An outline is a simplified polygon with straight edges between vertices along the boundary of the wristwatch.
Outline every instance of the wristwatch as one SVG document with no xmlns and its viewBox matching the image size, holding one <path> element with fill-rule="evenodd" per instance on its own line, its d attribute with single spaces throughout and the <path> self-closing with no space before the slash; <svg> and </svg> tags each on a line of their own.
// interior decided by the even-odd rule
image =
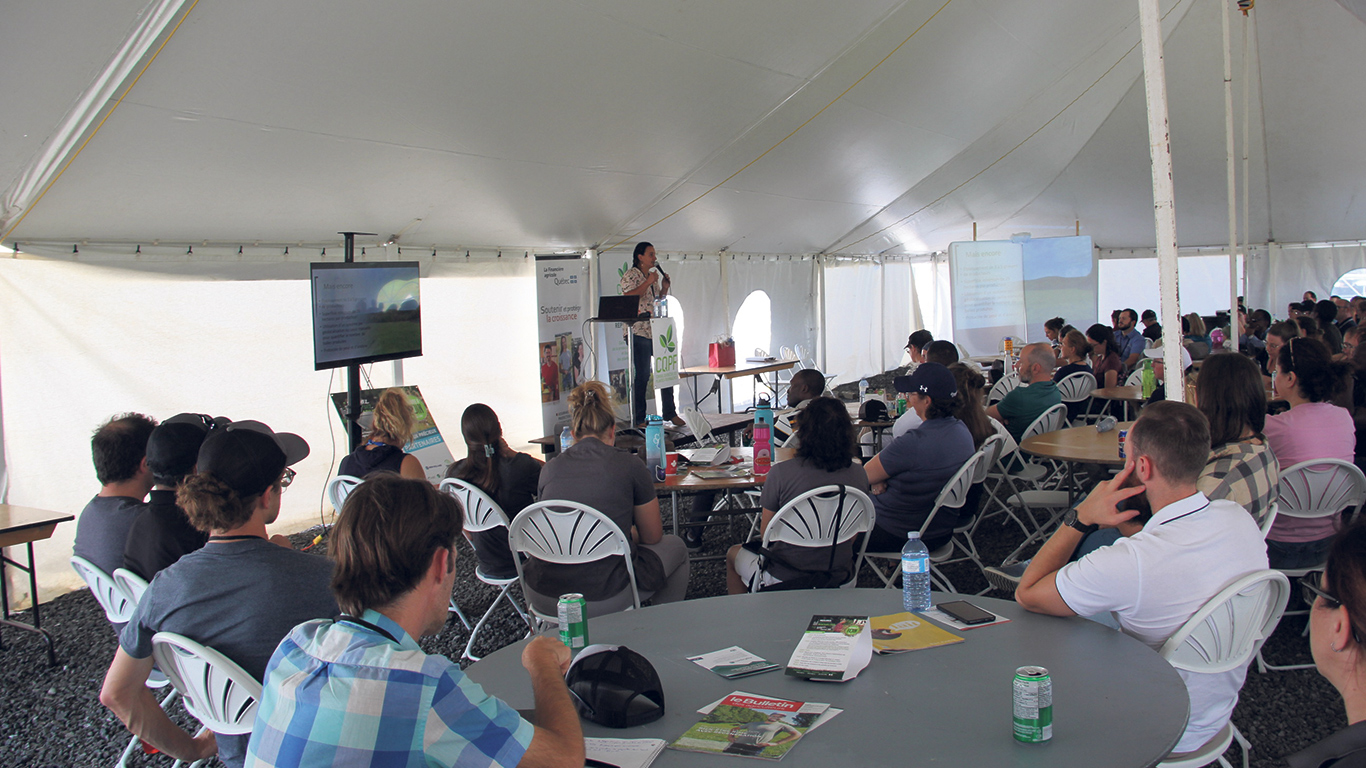
<svg viewBox="0 0 1366 768">
<path fill-rule="evenodd" d="M 1075 508 L 1068 511 L 1064 516 L 1062 520 L 1063 525 L 1070 527 L 1079 532 L 1083 535 L 1087 535 L 1097 530 L 1099 526 L 1095 524 L 1084 524 L 1079 521 L 1077 511 Z"/>
</svg>

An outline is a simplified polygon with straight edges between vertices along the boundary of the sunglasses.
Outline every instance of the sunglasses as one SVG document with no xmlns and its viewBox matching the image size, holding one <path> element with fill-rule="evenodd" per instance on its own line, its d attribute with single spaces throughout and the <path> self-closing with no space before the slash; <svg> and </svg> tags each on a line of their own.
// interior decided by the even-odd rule
<svg viewBox="0 0 1366 768">
<path fill-rule="evenodd" d="M 1335 610 L 1342 606 L 1341 601 L 1326 591 L 1321 587 L 1323 574 L 1323 570 L 1315 570 L 1307 573 L 1298 580 L 1302 593 L 1303 600 L 1312 607 L 1315 603 L 1317 598 L 1321 598 L 1327 603 L 1326 607 L 1330 610 Z M 1352 627 L 1352 638 L 1358 644 L 1365 644 L 1355 627 Z"/>
</svg>

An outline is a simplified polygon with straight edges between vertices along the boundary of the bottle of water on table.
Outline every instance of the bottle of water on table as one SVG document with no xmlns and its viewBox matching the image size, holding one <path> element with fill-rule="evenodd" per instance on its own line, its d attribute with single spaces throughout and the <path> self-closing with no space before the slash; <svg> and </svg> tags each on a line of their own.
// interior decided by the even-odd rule
<svg viewBox="0 0 1366 768">
<path fill-rule="evenodd" d="M 929 552 L 917 531 L 909 531 L 908 540 L 902 551 L 901 561 L 902 565 L 904 611 L 919 612 L 927 610 L 931 607 L 931 585 Z"/>
<path fill-rule="evenodd" d="M 859 381 L 858 389 L 859 403 L 861 404 L 866 400 L 869 387 L 869 383 L 866 377 Z"/>
</svg>

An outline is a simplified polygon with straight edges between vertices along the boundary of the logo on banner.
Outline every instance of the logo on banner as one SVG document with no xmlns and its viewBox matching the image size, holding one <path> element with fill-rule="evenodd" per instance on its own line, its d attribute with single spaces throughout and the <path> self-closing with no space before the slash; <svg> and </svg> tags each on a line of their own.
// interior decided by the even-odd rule
<svg viewBox="0 0 1366 768">
<path fill-rule="evenodd" d="M 659 344 L 666 350 L 671 353 L 676 352 L 676 343 L 673 337 L 673 332 L 674 328 L 671 323 L 665 333 L 659 337 Z"/>
<path fill-rule="evenodd" d="M 667 318 L 655 318 L 651 321 L 654 340 L 654 386 L 660 389 L 679 385 L 679 356 L 677 352 L 677 339 L 674 320 Z"/>
</svg>

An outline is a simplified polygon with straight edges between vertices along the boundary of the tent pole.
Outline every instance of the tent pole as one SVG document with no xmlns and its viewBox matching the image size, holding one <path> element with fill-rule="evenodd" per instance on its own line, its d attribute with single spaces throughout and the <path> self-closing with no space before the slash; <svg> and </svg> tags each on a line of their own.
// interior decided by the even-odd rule
<svg viewBox="0 0 1366 768">
<path fill-rule="evenodd" d="M 1230 22 L 1229 17 L 1229 0 L 1217 0 L 1221 7 L 1224 86 L 1226 160 L 1229 258 L 1230 322 L 1229 332 L 1225 342 L 1225 349 L 1236 350 L 1239 338 L 1238 323 L 1237 232 L 1237 210 L 1236 193 L 1233 98 Z"/>
<path fill-rule="evenodd" d="M 1243 89 L 1242 171 L 1242 196 L 1243 246 L 1242 251 L 1244 258 L 1244 296 L 1247 296 L 1247 278 L 1250 238 L 1249 197 L 1250 180 L 1249 169 L 1250 81 L 1249 26 L 1248 12 L 1244 10 L 1242 27 Z"/>
<path fill-rule="evenodd" d="M 1141 36 L 1154 200 L 1157 251 L 1159 268 L 1160 312 L 1163 334 L 1165 392 L 1168 400 L 1185 402 L 1184 373 L 1181 366 L 1180 349 L 1181 340 L 1178 297 L 1178 260 L 1174 207 L 1174 195 L 1160 10 L 1157 0 L 1139 0 Z"/>
<path fill-rule="evenodd" d="M 346 415 L 346 423 L 348 438 L 348 452 L 354 451 L 360 446 L 362 434 L 358 419 L 361 415 L 360 392 L 360 366 L 354 363 L 347 366 L 347 381 L 348 393 Z M 354 262 L 354 239 L 357 232 L 342 232 L 345 239 L 344 262 L 349 263 Z"/>
</svg>

